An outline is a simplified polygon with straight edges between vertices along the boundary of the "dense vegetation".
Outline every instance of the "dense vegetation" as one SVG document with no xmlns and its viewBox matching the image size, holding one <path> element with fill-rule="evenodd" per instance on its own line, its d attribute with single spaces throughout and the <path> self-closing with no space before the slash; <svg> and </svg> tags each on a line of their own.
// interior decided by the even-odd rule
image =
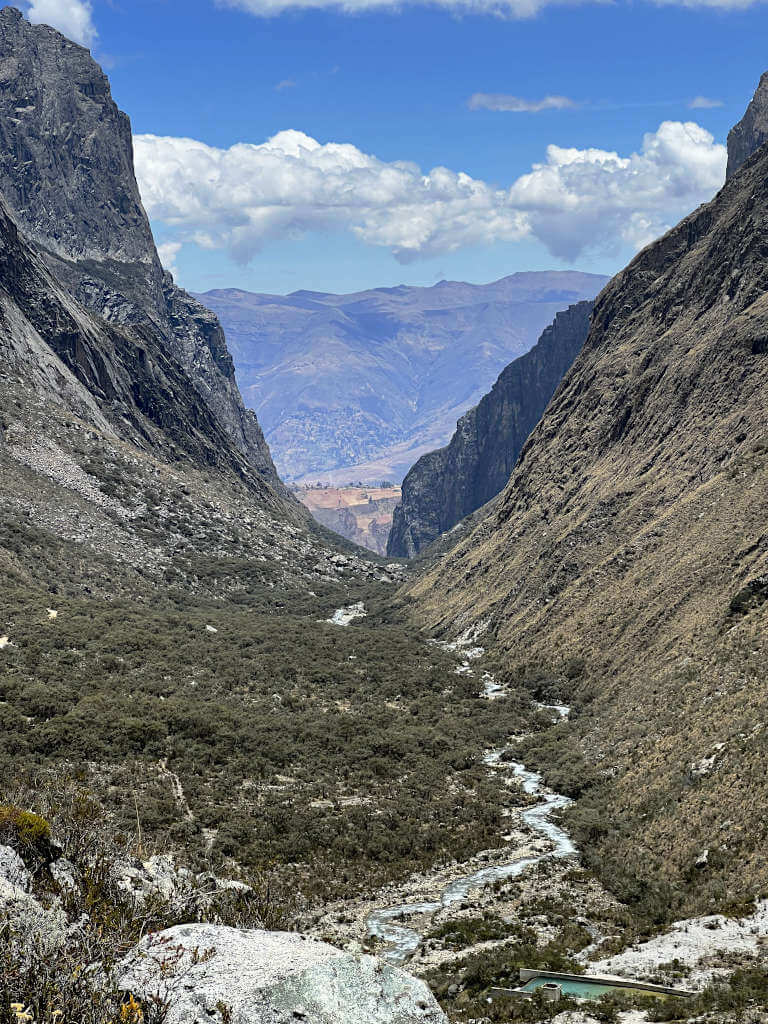
<svg viewBox="0 0 768 1024">
<path fill-rule="evenodd" d="M 124 824 L 138 819 L 146 837 L 167 836 L 205 858 L 255 866 L 291 866 L 308 896 L 348 894 L 446 858 L 464 857 L 493 841 L 504 805 L 514 798 L 485 773 L 478 756 L 483 749 L 501 743 L 525 721 L 524 698 L 490 704 L 478 696 L 478 679 L 454 674 L 456 660 L 392 619 L 385 606 L 392 588 L 363 584 L 279 596 L 269 584 L 270 567 L 240 559 L 198 558 L 195 578 L 212 580 L 210 588 L 156 590 L 148 585 L 111 599 L 68 591 L 65 580 L 56 596 L 34 582 L 31 562 L 56 563 L 58 553 L 50 537 L 26 532 L 28 572 L 9 577 L 0 597 L 0 618 L 12 642 L 0 655 L 0 698 L 4 741 L 0 758 L 8 767 L 70 765 L 104 793 Z M 364 598 L 371 617 L 344 629 L 324 622 L 336 605 Z M 212 598 L 212 588 L 234 590 L 235 598 Z"/>
</svg>

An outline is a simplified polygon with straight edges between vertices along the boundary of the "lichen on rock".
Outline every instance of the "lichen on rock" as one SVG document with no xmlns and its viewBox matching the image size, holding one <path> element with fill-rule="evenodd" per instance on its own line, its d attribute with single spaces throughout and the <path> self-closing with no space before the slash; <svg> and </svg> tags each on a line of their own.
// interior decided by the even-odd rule
<svg viewBox="0 0 768 1024">
<path fill-rule="evenodd" d="M 235 1024 L 294 1024 L 299 1020 L 314 1024 L 446 1024 L 446 1018 L 425 983 L 374 957 L 340 951 L 331 946 L 295 933 L 243 930 L 224 926 L 192 924 L 178 926 L 146 938 L 123 962 L 119 988 L 141 1000 L 160 1002 L 167 1006 L 166 1024 L 197 1024 L 224 1018 Z"/>
</svg>

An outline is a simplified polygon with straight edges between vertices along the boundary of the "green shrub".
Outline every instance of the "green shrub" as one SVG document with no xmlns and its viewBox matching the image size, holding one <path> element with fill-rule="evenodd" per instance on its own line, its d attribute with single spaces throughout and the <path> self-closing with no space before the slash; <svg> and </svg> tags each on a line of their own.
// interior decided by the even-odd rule
<svg viewBox="0 0 768 1024">
<path fill-rule="evenodd" d="M 32 812 L 11 804 L 1 804 L 0 809 L 0 842 L 13 847 L 23 853 L 31 853 L 39 856 L 47 854 L 50 844 L 51 830 L 49 822 L 40 816 Z"/>
</svg>

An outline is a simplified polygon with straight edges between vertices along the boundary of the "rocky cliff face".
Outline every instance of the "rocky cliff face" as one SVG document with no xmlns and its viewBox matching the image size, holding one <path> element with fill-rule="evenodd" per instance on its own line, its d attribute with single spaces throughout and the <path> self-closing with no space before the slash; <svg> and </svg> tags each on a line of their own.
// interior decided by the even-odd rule
<svg viewBox="0 0 768 1024">
<path fill-rule="evenodd" d="M 50 400 L 67 408 L 114 439 L 126 436 L 139 448 L 173 459 L 183 456 L 200 465 L 217 466 L 247 478 L 250 470 L 245 457 L 231 442 L 218 419 L 205 403 L 201 403 L 184 370 L 164 349 L 154 331 L 136 326 L 129 331 L 91 316 L 53 276 L 42 257 L 26 241 L 0 199 L 0 313 L 4 328 L 0 344 L 5 375 L 19 374 L 19 380 L 34 387 L 38 403 Z M 275 495 L 266 485 L 260 490 L 275 503 Z M 251 477 L 257 487 L 261 479 Z"/>
<path fill-rule="evenodd" d="M 401 504 L 396 508 L 387 547 L 390 556 L 411 558 L 462 519 L 488 502 L 503 489 L 526 439 L 540 418 L 560 381 L 573 362 L 587 335 L 593 302 L 583 301 L 558 314 L 533 348 L 504 369 L 490 392 L 460 420 L 448 446 L 423 456 L 408 473 L 403 483 Z"/>
<path fill-rule="evenodd" d="M 730 178 L 768 139 L 768 71 L 761 78 L 757 89 L 741 121 L 730 130 L 727 141 L 728 157 L 726 177 Z"/>
<path fill-rule="evenodd" d="M 640 885 L 699 878 L 698 893 L 719 873 L 731 893 L 753 893 L 768 884 L 768 864 L 764 857 L 766 776 L 757 768 L 766 754 L 766 726 L 755 716 L 763 698 L 768 657 L 768 533 L 768 146 L 731 175 L 722 192 L 641 253 L 600 294 L 584 347 L 522 452 L 496 511 L 412 588 L 423 622 L 433 629 L 456 630 L 480 623 L 496 638 L 499 655 L 508 673 L 550 679 L 580 709 L 576 729 L 587 755 L 600 766 L 605 793 L 599 827 L 590 835 L 603 858 Z"/>
<path fill-rule="evenodd" d="M 88 52 L 46 25 L 31 26 L 14 7 L 0 10 L 0 190 L 24 236 L 38 248 L 54 274 L 86 308 L 112 323 L 156 334 L 158 343 L 181 365 L 225 433 L 255 470 L 279 488 L 272 461 L 254 414 L 243 408 L 222 331 L 215 317 L 173 284 L 161 267 L 134 175 L 130 121 L 113 102 L 108 80 Z"/>
</svg>

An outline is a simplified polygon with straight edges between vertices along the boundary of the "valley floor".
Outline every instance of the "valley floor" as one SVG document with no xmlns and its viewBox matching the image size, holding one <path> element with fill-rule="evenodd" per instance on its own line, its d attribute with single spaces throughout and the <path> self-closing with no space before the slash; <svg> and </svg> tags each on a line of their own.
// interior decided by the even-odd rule
<svg viewBox="0 0 768 1024">
<path fill-rule="evenodd" d="M 764 964 L 764 919 L 682 926 L 657 940 L 669 920 L 648 921 L 610 892 L 610 879 L 588 871 L 578 859 L 546 857 L 549 842 L 524 816 L 541 797 L 521 789 L 512 772 L 487 765 L 487 752 L 512 746 L 511 756 L 546 774 L 549 786 L 573 795 L 594 770 L 576 755 L 569 722 L 532 700 L 532 689 L 494 680 L 492 660 L 470 635 L 459 643 L 435 643 L 415 628 L 395 596 L 406 570 L 352 549 L 342 552 L 283 518 L 256 511 L 237 481 L 227 490 L 203 472 L 162 466 L 122 445 L 105 451 L 103 438 L 74 424 L 48 425 L 50 459 L 32 462 L 42 409 L 23 426 L 7 431 L 0 463 L 8 487 L 0 497 L 0 641 L 0 695 L 3 723 L 1 804 L 28 803 L 59 778 L 91 790 L 112 826 L 141 857 L 171 848 L 192 867 L 246 880 L 260 893 L 259 918 L 273 927 L 299 928 L 338 944 L 388 953 L 368 932 L 370 915 L 396 905 L 438 901 L 447 886 L 470 874 L 524 858 L 545 858 L 519 875 L 469 890 L 456 902 L 397 921 L 420 936 L 405 967 L 427 980 L 454 1021 L 552 1019 L 552 1007 L 487 1004 L 489 986 L 516 986 L 520 967 L 578 971 L 599 956 L 601 968 L 698 985 L 717 972 Z M 697 1019 L 730 1020 L 716 999 L 708 994 Z M 581 799 L 564 817 L 564 828 L 579 822 Z M 755 1003 L 752 975 L 744 982 L 745 1004 Z M 583 854 L 589 849 L 583 822 L 577 828 Z M 366 614 L 333 615 L 361 605 Z M 536 693 L 540 700 L 555 702 L 559 694 Z"/>
</svg>

